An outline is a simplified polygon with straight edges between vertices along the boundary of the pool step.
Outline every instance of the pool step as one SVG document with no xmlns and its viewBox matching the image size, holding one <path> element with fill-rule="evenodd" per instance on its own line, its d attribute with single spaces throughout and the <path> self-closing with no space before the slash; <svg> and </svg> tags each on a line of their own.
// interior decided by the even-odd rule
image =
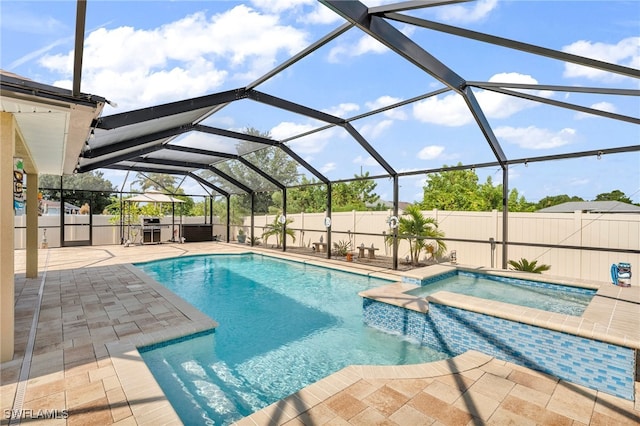
<svg viewBox="0 0 640 426">
<path fill-rule="evenodd" d="M 196 360 L 171 359 L 165 361 L 164 365 L 169 370 L 168 374 L 178 380 L 181 384 L 179 400 L 183 400 L 182 407 L 174 407 L 186 424 L 191 421 L 183 416 L 195 415 L 199 417 L 198 423 L 211 421 L 215 424 L 230 424 L 267 405 L 258 398 L 243 389 L 246 385 L 243 379 L 223 362 L 219 361 L 207 366 L 203 365 Z M 173 394 L 177 393 L 177 389 L 172 389 Z M 208 417 L 207 412 L 212 413 Z"/>
</svg>

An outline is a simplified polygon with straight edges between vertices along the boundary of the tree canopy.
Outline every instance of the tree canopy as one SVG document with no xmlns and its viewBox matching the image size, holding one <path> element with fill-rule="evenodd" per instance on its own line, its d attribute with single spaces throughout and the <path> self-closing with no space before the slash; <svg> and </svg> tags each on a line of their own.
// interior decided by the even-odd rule
<svg viewBox="0 0 640 426">
<path fill-rule="evenodd" d="M 155 216 L 175 214 L 181 215 L 192 216 L 196 214 L 195 203 L 191 197 L 186 196 L 183 188 L 176 188 L 176 177 L 172 175 L 160 173 L 137 173 L 135 183 L 145 192 L 153 190 L 163 193 L 169 193 L 173 196 L 183 201 L 182 203 L 176 203 L 173 205 L 169 203 L 163 203 L 159 204 L 151 203 L 142 206 L 140 212 L 147 216 Z"/>
<path fill-rule="evenodd" d="M 39 176 L 39 188 L 44 199 L 56 200 L 60 200 L 60 185 L 65 191 L 65 200 L 70 203 L 79 206 L 91 201 L 93 213 L 98 214 L 103 212 L 107 206 L 111 205 L 111 193 L 117 191 L 115 187 L 108 179 L 104 178 L 104 173 L 100 171 L 92 171 L 85 173 L 61 176 L 44 174 Z"/>
<path fill-rule="evenodd" d="M 586 201 L 580 197 L 574 196 L 570 196 L 566 194 L 560 194 L 562 195 L 549 196 L 542 198 L 536 205 L 537 209 L 540 209 L 568 202 Z"/>
<path fill-rule="evenodd" d="M 479 211 L 502 210 L 502 184 L 494 185 L 491 176 L 487 177 L 486 181 L 481 184 L 474 170 L 470 169 L 464 170 L 460 169 L 434 173 L 427 175 L 427 181 L 423 188 L 423 200 L 419 203 L 422 209 L 428 210 L 432 209 L 468 211 Z M 520 194 L 515 187 L 509 191 L 507 200 L 509 211 L 516 212 L 529 212 L 571 201 L 586 201 L 580 197 L 563 194 L 544 197 L 536 203 L 527 201 L 524 196 Z M 618 201 L 633 204 L 630 198 L 618 189 L 607 193 L 598 194 L 594 201 Z M 444 168 L 448 167 L 445 163 Z"/>
<path fill-rule="evenodd" d="M 355 180 L 348 182 L 342 182 L 332 185 L 332 206 L 334 211 L 369 210 L 384 209 L 380 202 L 380 196 L 374 192 L 377 186 L 376 182 L 369 178 L 369 172 L 363 173 L 354 175 Z"/>
<path fill-rule="evenodd" d="M 254 150 L 242 157 L 277 181 L 286 186 L 296 184 L 298 176 L 298 163 L 287 155 L 283 150 L 275 146 L 269 146 L 258 150 Z M 215 165 L 217 169 L 226 174 L 237 179 L 240 183 L 254 190 L 261 191 L 254 194 L 254 212 L 259 213 L 269 213 L 269 207 L 273 205 L 272 192 L 277 189 L 274 185 L 249 167 L 237 160 L 228 160 Z M 230 182 L 212 171 L 203 171 L 201 176 L 223 189 L 233 193 L 237 191 L 236 187 Z M 247 127 L 243 133 L 268 139 L 271 137 L 269 132 L 262 132 L 252 127 Z M 240 197 L 240 210 L 250 211 L 251 203 L 250 197 Z M 255 142 L 241 141 L 238 148 L 239 152 L 251 151 Z"/>
<path fill-rule="evenodd" d="M 423 199 L 420 205 L 423 209 L 456 210 L 463 211 L 489 211 L 494 209 L 502 210 L 503 184 L 495 185 L 490 175 L 483 184 L 479 184 L 478 176 L 474 170 L 468 169 L 466 170 L 452 170 L 429 174 L 427 178 L 427 182 L 423 189 Z M 514 188 L 509 191 L 508 202 L 509 211 L 532 211 L 536 208 L 532 203 L 528 203 L 520 193 Z"/>
<path fill-rule="evenodd" d="M 621 191 L 616 189 L 608 193 L 601 193 L 596 196 L 595 201 L 618 201 L 626 203 L 633 204 L 632 200 L 628 197 Z"/>
</svg>

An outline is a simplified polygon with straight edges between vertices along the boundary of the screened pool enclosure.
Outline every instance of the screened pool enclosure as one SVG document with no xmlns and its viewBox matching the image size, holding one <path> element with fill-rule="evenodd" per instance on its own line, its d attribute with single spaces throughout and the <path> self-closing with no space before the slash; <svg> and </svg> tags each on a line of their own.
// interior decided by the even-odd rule
<svg viewBox="0 0 640 426">
<path fill-rule="evenodd" d="M 566 187 L 587 175 L 597 181 L 598 174 L 619 174 L 621 180 L 633 179 L 640 186 L 640 133 L 639 71 L 634 65 L 583 56 L 566 47 L 568 40 L 589 40 L 592 33 L 616 26 L 614 22 L 572 26 L 565 41 L 548 40 L 535 21 L 527 20 L 527 8 L 548 8 L 550 26 L 575 17 L 554 15 L 554 2 L 518 2 L 509 6 L 522 9 L 521 18 L 497 34 L 483 31 L 483 24 L 450 25 L 444 12 L 467 2 L 447 1 L 370 2 L 319 0 L 326 10 L 337 17 L 336 25 L 260 77 L 243 84 L 204 95 L 98 117 L 78 161 L 76 173 L 100 170 L 118 170 L 130 174 L 170 174 L 200 190 L 199 196 L 208 206 L 202 222 L 213 224 L 213 200 L 225 200 L 227 208 L 220 234 L 225 241 L 233 240 L 233 197 L 241 197 L 249 206 L 248 237 L 258 237 L 253 216 L 267 214 L 264 199 L 279 200 L 279 213 L 286 218 L 289 214 L 291 190 L 306 187 L 321 188 L 325 204 L 324 221 L 312 231 L 323 232 L 329 247 L 347 231 L 333 229 L 335 184 L 356 181 L 375 181 L 387 204 L 386 222 L 402 213 L 400 202 L 411 200 L 429 174 L 455 170 L 471 170 L 502 185 L 500 237 L 490 243 L 501 247 L 500 265 L 506 269 L 510 240 L 508 199 L 513 179 L 542 181 L 551 174 L 559 187 Z M 357 49 L 369 44 L 376 53 L 346 64 L 330 59 Z M 555 143 L 559 133 L 571 133 L 575 121 L 587 122 L 592 118 L 586 132 L 567 143 Z M 514 132 L 524 133 L 544 149 L 524 149 L 512 140 Z M 603 80 L 570 79 L 570 71 L 576 69 L 611 77 Z M 328 57 L 320 73 L 310 73 L 308 61 L 317 56 Z M 551 117 L 564 119 L 565 128 L 553 128 L 554 134 L 535 131 L 546 127 Z M 296 165 L 292 173 L 265 164 L 265 157 Z M 348 100 L 355 93 L 366 93 L 371 102 L 360 106 Z M 566 164 L 579 165 L 583 176 L 563 175 Z M 557 71 L 540 83 L 536 78 L 542 68 Z M 398 268 L 398 246 L 395 238 L 389 254 Z M 448 115 L 453 104 L 462 106 L 460 116 Z M 331 153 L 332 161 L 320 160 L 319 149 Z M 127 198 L 127 187 L 118 188 L 119 197 Z M 85 17 L 79 14 L 77 25 L 84 26 Z M 282 250 L 287 250 L 287 239 L 282 240 Z M 375 77 L 359 80 L 358 75 Z M 587 2 L 574 7 L 590 7 Z M 413 159 L 409 168 L 405 158 Z"/>
</svg>

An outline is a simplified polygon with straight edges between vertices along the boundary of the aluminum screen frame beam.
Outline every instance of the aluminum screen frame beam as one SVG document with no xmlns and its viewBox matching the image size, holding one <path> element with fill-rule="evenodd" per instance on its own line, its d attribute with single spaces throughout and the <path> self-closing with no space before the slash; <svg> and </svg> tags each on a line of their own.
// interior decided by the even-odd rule
<svg viewBox="0 0 640 426">
<path fill-rule="evenodd" d="M 390 176 L 395 176 L 396 172 L 390 164 L 378 153 L 358 131 L 349 123 L 345 123 L 343 127 L 365 150 L 370 155 L 381 165 Z"/>
<path fill-rule="evenodd" d="M 166 174 L 166 171 L 163 169 L 158 169 L 151 167 L 139 166 L 135 166 L 114 165 L 104 168 L 108 169 L 130 171 L 142 172 L 155 173 Z M 172 173 L 175 174 L 189 176 L 198 182 L 206 186 L 224 196 L 228 198 L 230 195 L 229 193 L 214 185 L 202 178 L 196 175 L 191 172 L 185 171 L 176 171 Z"/>
<path fill-rule="evenodd" d="M 276 186 L 280 189 L 286 188 L 283 184 L 263 171 L 255 165 L 239 155 L 223 153 L 204 149 L 187 147 L 167 144 L 164 149 L 208 156 L 213 156 L 236 160 L 240 162 Z"/>
<path fill-rule="evenodd" d="M 407 1 L 378 6 L 369 8 L 369 13 L 374 14 L 379 14 L 389 12 L 395 12 L 427 8 L 429 7 L 468 2 L 474 0 L 414 0 L 412 1 Z"/>
<path fill-rule="evenodd" d="M 96 124 L 97 128 L 108 130 L 165 117 L 209 107 L 213 108 L 217 105 L 228 103 L 248 97 L 244 88 L 240 88 L 203 96 L 141 109 L 125 112 L 104 117 L 97 119 Z"/>
<path fill-rule="evenodd" d="M 632 117 L 625 115 L 614 113 L 574 104 L 520 92 L 506 89 L 502 89 L 495 87 L 488 87 L 484 90 L 487 90 L 511 96 L 559 107 L 580 112 L 604 117 L 615 120 L 627 122 L 634 124 L 640 124 L 640 119 L 638 118 Z"/>
<path fill-rule="evenodd" d="M 336 13 L 355 25 L 367 34 L 447 86 L 460 93 L 466 84 L 465 80 L 454 71 L 422 48 L 379 16 L 371 14 L 366 6 L 358 1 L 324 0 L 318 0 Z"/>
<path fill-rule="evenodd" d="M 193 124 L 193 130 L 209 134 L 221 136 L 226 137 L 232 139 L 237 139 L 260 144 L 267 145 L 271 146 L 278 145 L 277 141 L 267 138 L 255 135 L 248 134 L 224 129 L 200 124 Z"/>
<path fill-rule="evenodd" d="M 162 143 L 167 139 L 192 131 L 194 127 L 191 125 L 184 125 L 168 129 L 153 133 L 147 134 L 134 138 L 128 139 L 115 143 L 94 148 L 89 148 L 82 152 L 80 156 L 82 158 L 96 158 L 115 153 L 119 151 L 156 141 Z"/>
<path fill-rule="evenodd" d="M 83 173 L 101 168 L 108 168 L 112 165 L 118 165 L 119 162 L 124 161 L 128 161 L 129 159 L 148 154 L 163 149 L 163 146 L 160 142 L 159 144 L 146 147 L 127 153 L 123 153 L 111 158 L 100 160 L 84 165 L 79 165 L 76 169 L 78 173 Z"/>
<path fill-rule="evenodd" d="M 491 149 L 499 162 L 505 167 L 506 157 L 484 113 L 464 79 L 454 71 L 429 53 L 411 39 L 387 22 L 380 16 L 371 14 L 365 5 L 357 1 L 318 0 L 355 25 L 364 32 L 436 79 L 462 96 L 466 103 Z"/>
<path fill-rule="evenodd" d="M 391 175 L 395 174 L 394 170 L 386 161 L 346 120 L 293 102 L 264 93 L 253 90 L 249 92 L 249 98 L 259 102 L 263 103 L 295 113 L 319 120 L 333 125 L 343 127 L 361 146 L 368 153 Z"/>
<path fill-rule="evenodd" d="M 213 184 L 209 182 L 205 179 L 197 175 L 192 172 L 189 172 L 185 175 L 190 177 L 199 183 L 210 188 L 211 189 L 226 197 L 228 201 L 230 195 L 231 194 L 225 191 Z"/>
<path fill-rule="evenodd" d="M 577 64 L 634 78 L 640 78 L 640 70 L 627 67 L 580 56 L 509 39 L 439 23 L 394 12 L 382 14 L 385 18 L 404 23 L 413 25 L 470 39 L 521 51 L 562 61 Z"/>
<path fill-rule="evenodd" d="M 466 85 L 485 89 L 498 88 L 524 89 L 556 91 L 576 93 L 602 94 L 609 95 L 631 96 L 640 97 L 640 90 L 634 89 L 622 89 L 598 87 L 578 86 L 549 85 L 547 84 L 528 84 L 524 83 L 496 82 L 468 81 Z"/>
<path fill-rule="evenodd" d="M 344 119 L 316 110 L 306 106 L 289 101 L 288 100 L 271 95 L 255 90 L 250 90 L 248 93 L 248 97 L 254 101 L 262 103 L 278 108 L 312 118 L 316 119 L 320 121 L 337 125 L 341 125 L 344 123 Z"/>
<path fill-rule="evenodd" d="M 269 80 L 283 71 L 317 50 L 338 37 L 354 26 L 350 23 L 345 23 L 309 46 L 287 60 L 283 63 L 246 86 L 247 91 L 254 89 L 261 84 Z"/>
<path fill-rule="evenodd" d="M 278 147 L 295 160 L 303 167 L 324 183 L 328 182 L 328 179 L 321 173 L 302 158 L 290 148 L 281 142 L 259 136 L 225 130 L 209 126 L 199 125 L 195 125 L 195 130 L 227 137 L 241 139 L 246 141 L 258 143 L 266 145 Z M 287 101 L 289 104 L 296 105 Z"/>
<path fill-rule="evenodd" d="M 174 160 L 147 158 L 141 157 L 139 158 L 135 158 L 128 160 L 133 162 L 159 165 L 188 168 L 197 170 L 202 169 L 207 169 L 217 174 L 245 192 L 249 194 L 254 192 L 252 189 L 223 172 L 212 166 L 206 164 Z M 172 170 L 166 170 L 164 174 L 171 174 Z"/>
<path fill-rule="evenodd" d="M 499 163 L 505 172 L 507 158 L 488 121 L 473 92 L 472 87 L 468 86 L 464 90 L 465 95 L 463 98 L 469 107 L 469 109 L 490 147 Z"/>
<path fill-rule="evenodd" d="M 77 0 L 76 15 L 75 37 L 74 50 L 73 71 L 72 94 L 75 98 L 81 94 L 81 88 L 82 68 L 84 44 L 84 37 L 86 21 L 87 0 Z"/>
<path fill-rule="evenodd" d="M 281 149 L 287 154 L 295 160 L 322 182 L 326 184 L 331 181 L 320 172 L 312 166 L 305 160 L 292 150 L 291 148 L 284 144 L 280 144 L 279 147 Z"/>
<path fill-rule="evenodd" d="M 252 189 L 243 184 L 232 177 L 213 166 L 208 166 L 206 169 L 211 171 L 244 191 L 248 194 L 253 194 L 254 192 Z M 253 215 L 253 210 L 252 213 Z"/>
</svg>

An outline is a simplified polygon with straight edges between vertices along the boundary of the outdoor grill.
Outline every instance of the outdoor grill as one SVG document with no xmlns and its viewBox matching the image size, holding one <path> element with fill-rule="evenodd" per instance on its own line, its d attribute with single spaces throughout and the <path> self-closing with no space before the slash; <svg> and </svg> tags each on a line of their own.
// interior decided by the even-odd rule
<svg viewBox="0 0 640 426">
<path fill-rule="evenodd" d="M 145 217 L 141 219 L 142 243 L 161 243 L 161 231 L 160 218 L 153 218 Z"/>
</svg>

